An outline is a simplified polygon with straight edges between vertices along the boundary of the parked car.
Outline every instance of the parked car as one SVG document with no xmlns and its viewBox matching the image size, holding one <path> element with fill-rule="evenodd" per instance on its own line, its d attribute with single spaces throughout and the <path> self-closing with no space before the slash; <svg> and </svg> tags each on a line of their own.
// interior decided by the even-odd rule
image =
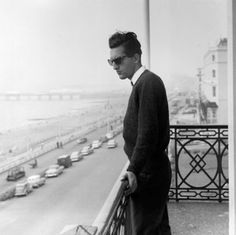
<svg viewBox="0 0 236 235">
<path fill-rule="evenodd" d="M 84 157 L 84 155 L 88 155 L 94 152 L 94 151 L 91 145 L 86 145 L 88 146 L 84 146 L 81 151 L 81 153 Z"/>
<path fill-rule="evenodd" d="M 108 140 L 109 139 L 105 136 L 103 136 L 98 139 L 103 143 L 107 142 Z"/>
<path fill-rule="evenodd" d="M 70 155 L 65 154 L 63 155 L 58 157 L 57 160 L 57 164 L 61 166 L 65 166 L 63 167 L 67 168 L 69 167 L 72 166 L 72 162 L 70 156 Z"/>
<path fill-rule="evenodd" d="M 16 167 L 8 171 L 7 180 L 10 181 L 15 181 L 25 176 L 25 171 L 23 167 Z"/>
<path fill-rule="evenodd" d="M 22 181 L 22 182 L 17 183 L 15 187 L 15 196 L 27 196 L 28 193 L 32 192 L 33 189 L 32 188 L 31 184 L 26 181 Z"/>
<path fill-rule="evenodd" d="M 45 177 L 56 177 L 62 173 L 63 173 L 64 167 L 65 166 L 61 166 L 57 164 L 53 164 L 55 165 L 50 165 L 48 169 L 47 169 L 45 173 Z"/>
<path fill-rule="evenodd" d="M 115 139 L 110 139 L 107 143 L 107 147 L 109 148 L 113 148 L 117 147 L 118 144 L 117 143 Z"/>
<path fill-rule="evenodd" d="M 71 153 L 70 158 L 72 162 L 78 161 L 82 160 L 83 157 L 82 156 L 79 152 L 80 151 L 75 151 Z"/>
<path fill-rule="evenodd" d="M 86 137 L 82 137 L 82 138 L 77 139 L 77 143 L 79 144 L 86 143 L 87 142 L 87 138 Z"/>
<path fill-rule="evenodd" d="M 46 179 L 45 177 L 41 177 L 38 173 L 37 175 L 33 175 L 28 177 L 27 180 L 28 184 L 29 182 L 32 187 L 33 188 L 37 188 L 45 184 L 46 180 Z"/>
<path fill-rule="evenodd" d="M 92 148 L 95 149 L 100 148 L 102 146 L 102 142 L 99 140 L 94 140 L 92 143 Z"/>
<path fill-rule="evenodd" d="M 114 138 L 114 133 L 113 132 L 109 132 L 105 134 L 107 135 L 106 136 L 108 140 Z"/>
</svg>

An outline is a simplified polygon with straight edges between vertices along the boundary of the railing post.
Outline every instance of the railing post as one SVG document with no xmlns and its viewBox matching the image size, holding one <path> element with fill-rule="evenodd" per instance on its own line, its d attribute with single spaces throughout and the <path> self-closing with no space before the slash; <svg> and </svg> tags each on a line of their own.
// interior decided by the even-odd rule
<svg viewBox="0 0 236 235">
<path fill-rule="evenodd" d="M 178 203 L 178 161 L 177 146 L 177 127 L 175 127 L 174 130 L 174 141 L 175 145 L 174 143 L 175 153 L 175 189 L 176 187 L 175 192 L 176 196 L 175 199 Z"/>
<path fill-rule="evenodd" d="M 218 128 L 217 131 L 217 136 L 218 152 L 217 157 L 218 165 L 217 163 L 218 168 L 219 184 L 219 202 L 222 202 L 221 194 L 222 190 L 221 173 L 222 175 L 222 157 L 220 153 L 221 153 L 220 142 L 220 130 L 222 129 Z"/>
</svg>

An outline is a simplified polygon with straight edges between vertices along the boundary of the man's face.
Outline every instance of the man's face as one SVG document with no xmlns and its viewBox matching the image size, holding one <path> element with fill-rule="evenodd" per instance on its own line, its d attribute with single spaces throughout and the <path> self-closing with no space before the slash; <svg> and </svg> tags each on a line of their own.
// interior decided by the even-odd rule
<svg viewBox="0 0 236 235">
<path fill-rule="evenodd" d="M 132 57 L 127 57 L 125 53 L 123 46 L 119 46 L 119 47 L 111 49 L 110 52 L 110 63 L 113 67 L 113 68 L 117 73 L 120 79 L 132 78 L 132 77 L 135 72 L 135 67 L 134 58 Z"/>
</svg>

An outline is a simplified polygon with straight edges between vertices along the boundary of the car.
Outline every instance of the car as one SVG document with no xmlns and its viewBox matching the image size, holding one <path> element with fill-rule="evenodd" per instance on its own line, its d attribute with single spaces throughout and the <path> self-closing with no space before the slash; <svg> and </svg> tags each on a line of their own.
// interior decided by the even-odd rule
<svg viewBox="0 0 236 235">
<path fill-rule="evenodd" d="M 64 166 L 64 168 L 68 168 L 68 167 L 72 166 L 72 162 L 70 156 L 71 155 L 66 154 L 59 156 L 57 159 L 57 164 L 61 166 Z"/>
<path fill-rule="evenodd" d="M 64 166 L 61 166 L 57 164 L 53 164 L 55 165 L 50 165 L 48 169 L 47 169 L 45 173 L 45 177 L 56 177 L 60 175 L 62 172 L 63 174 Z"/>
<path fill-rule="evenodd" d="M 104 143 L 108 141 L 108 138 L 106 136 L 102 136 L 98 139 L 103 143 Z"/>
<path fill-rule="evenodd" d="M 76 140 L 78 141 L 75 141 L 79 144 L 86 143 L 87 142 L 87 138 L 85 137 L 83 137 Z"/>
<path fill-rule="evenodd" d="M 70 158 L 72 162 L 78 161 L 82 160 L 83 156 L 78 152 L 80 151 L 75 151 L 71 153 Z"/>
<path fill-rule="evenodd" d="M 37 188 L 45 184 L 46 180 L 46 178 L 44 177 L 42 177 L 38 174 L 30 176 L 27 178 L 27 182 L 31 184 L 30 185 L 33 187 L 31 188 Z"/>
<path fill-rule="evenodd" d="M 108 140 L 114 138 L 114 133 L 113 132 L 110 132 L 106 133 L 105 137 L 106 136 Z"/>
<path fill-rule="evenodd" d="M 102 146 L 102 142 L 99 140 L 94 140 L 92 143 L 92 148 L 95 149 L 100 148 Z"/>
<path fill-rule="evenodd" d="M 15 194 L 13 195 L 18 196 L 26 196 L 33 190 L 31 184 L 29 183 L 25 180 L 25 181 L 20 182 L 16 184 L 15 189 Z"/>
<path fill-rule="evenodd" d="M 15 181 L 25 176 L 25 171 L 23 167 L 16 167 L 8 171 L 7 180 L 8 181 Z"/>
<path fill-rule="evenodd" d="M 94 151 L 91 145 L 86 145 L 88 146 L 84 146 L 81 151 L 82 156 L 88 155 L 94 152 Z"/>
<path fill-rule="evenodd" d="M 107 143 L 107 147 L 109 148 L 113 148 L 117 147 L 118 144 L 117 143 L 115 139 L 110 139 Z"/>
</svg>

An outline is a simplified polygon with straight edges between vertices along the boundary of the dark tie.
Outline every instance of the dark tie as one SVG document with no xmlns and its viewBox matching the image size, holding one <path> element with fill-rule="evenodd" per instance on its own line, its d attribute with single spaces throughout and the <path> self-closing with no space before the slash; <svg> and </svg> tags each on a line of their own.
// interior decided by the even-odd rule
<svg viewBox="0 0 236 235">
<path fill-rule="evenodd" d="M 131 80 L 131 85 L 134 86 L 133 82 Z"/>
</svg>

